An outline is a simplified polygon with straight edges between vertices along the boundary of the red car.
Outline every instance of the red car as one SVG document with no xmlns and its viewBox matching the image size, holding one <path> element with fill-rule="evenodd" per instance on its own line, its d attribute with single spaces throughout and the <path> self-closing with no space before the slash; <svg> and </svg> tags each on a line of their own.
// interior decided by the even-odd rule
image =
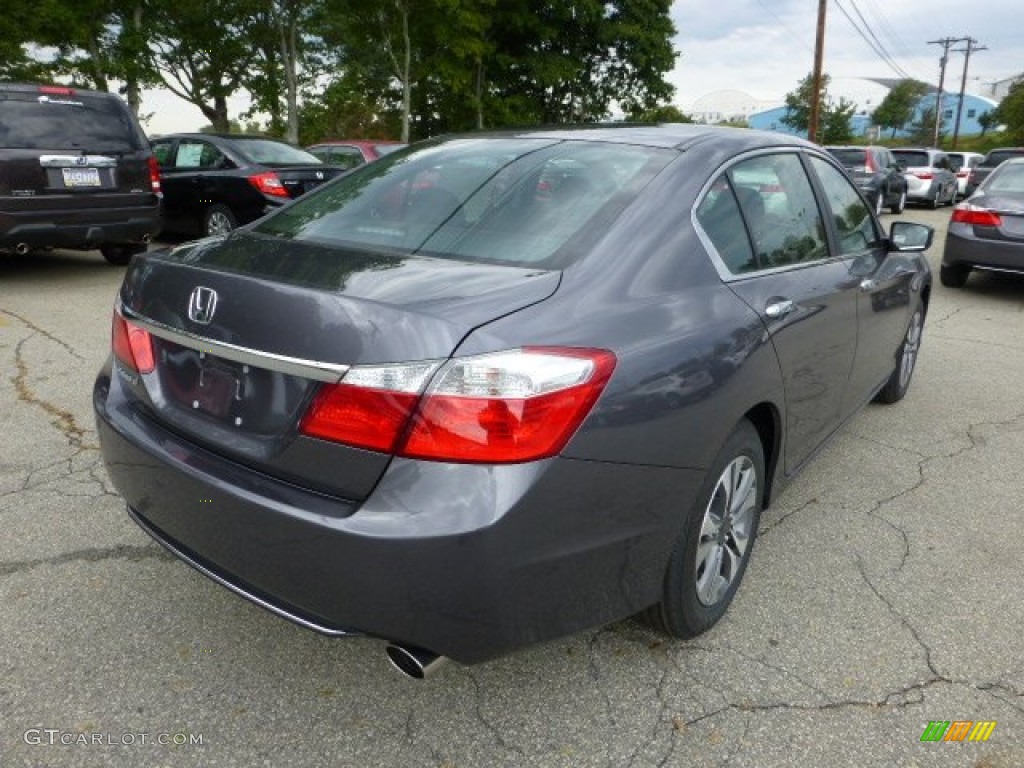
<svg viewBox="0 0 1024 768">
<path fill-rule="evenodd" d="M 386 140 L 332 140 L 323 142 L 307 147 L 307 151 L 319 158 L 324 163 L 341 167 L 347 170 L 372 161 L 390 153 L 406 147 L 408 143 Z"/>
</svg>

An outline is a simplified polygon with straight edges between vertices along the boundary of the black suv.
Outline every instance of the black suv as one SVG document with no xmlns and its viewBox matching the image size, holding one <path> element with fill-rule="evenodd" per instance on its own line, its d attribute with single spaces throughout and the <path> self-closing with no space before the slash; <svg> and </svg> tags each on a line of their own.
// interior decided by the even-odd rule
<svg viewBox="0 0 1024 768">
<path fill-rule="evenodd" d="M 148 141 L 125 102 L 114 94 L 61 86 L 0 83 L 0 249 L 23 254 L 38 248 L 99 248 L 108 262 L 119 265 L 127 264 L 134 253 L 146 250 L 146 244 L 161 229 L 161 196 L 159 172 Z"/>
<path fill-rule="evenodd" d="M 826 146 L 825 149 L 837 159 L 846 169 L 868 202 L 879 216 L 887 206 L 893 214 L 899 214 L 904 210 L 907 199 L 907 182 L 902 172 L 902 168 L 888 149 L 881 146 Z"/>
<path fill-rule="evenodd" d="M 967 194 L 971 194 L 991 173 L 998 166 L 1006 160 L 1016 157 L 1024 157 L 1024 147 L 1006 147 L 991 149 L 976 167 L 972 168 L 967 185 Z"/>
</svg>

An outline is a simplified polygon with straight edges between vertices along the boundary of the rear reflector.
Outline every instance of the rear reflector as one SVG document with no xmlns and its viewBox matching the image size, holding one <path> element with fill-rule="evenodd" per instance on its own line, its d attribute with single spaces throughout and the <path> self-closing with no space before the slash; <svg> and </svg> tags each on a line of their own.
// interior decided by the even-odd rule
<svg viewBox="0 0 1024 768">
<path fill-rule="evenodd" d="M 115 356 L 126 366 L 133 371 L 143 374 L 152 372 L 155 368 L 155 359 L 152 347 L 152 340 L 149 332 L 126 320 L 119 312 L 115 310 L 112 321 L 112 350 Z"/>
<path fill-rule="evenodd" d="M 290 197 L 289 193 L 275 172 L 264 172 L 264 173 L 252 175 L 248 177 L 248 181 L 261 192 L 268 195 L 279 197 Z"/>
<path fill-rule="evenodd" d="M 558 454 L 590 411 L 614 370 L 616 359 L 610 351 L 573 348 L 529 347 L 494 354 L 454 359 L 439 367 L 434 363 L 351 369 L 339 384 L 322 388 L 300 426 L 304 434 L 407 457 L 452 462 L 497 463 L 527 462 Z M 419 395 L 432 376 L 432 383 Z"/>
<path fill-rule="evenodd" d="M 980 226 L 998 227 L 1002 225 L 1002 220 L 999 214 L 979 206 L 974 205 L 968 202 L 964 202 L 954 207 L 952 214 L 951 222 Z"/>
</svg>

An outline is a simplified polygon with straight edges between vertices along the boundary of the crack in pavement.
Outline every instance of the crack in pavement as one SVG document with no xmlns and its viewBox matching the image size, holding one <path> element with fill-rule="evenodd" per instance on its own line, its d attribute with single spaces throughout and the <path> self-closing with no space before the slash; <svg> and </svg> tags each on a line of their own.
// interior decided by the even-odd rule
<svg viewBox="0 0 1024 768">
<path fill-rule="evenodd" d="M 521 747 L 506 740 L 499 728 L 489 721 L 483 714 L 483 694 L 479 680 L 470 667 L 459 666 L 459 670 L 472 681 L 475 691 L 474 713 L 476 720 L 482 725 L 491 736 L 495 744 L 504 749 L 514 753 L 523 759 L 527 757 L 524 751 Z"/>
<path fill-rule="evenodd" d="M 1017 345 L 1009 344 L 1005 344 L 989 340 L 984 340 L 947 335 L 940 333 L 931 335 L 935 338 L 958 342 L 966 343 L 975 346 L 1008 349 L 1016 351 L 1024 351 L 1024 347 Z"/>
<path fill-rule="evenodd" d="M 88 431 L 77 424 L 74 414 L 36 395 L 28 384 L 29 369 L 23 357 L 23 346 L 34 336 L 30 336 L 19 341 L 15 348 L 15 358 L 16 374 L 11 380 L 14 386 L 18 400 L 25 403 L 39 407 L 51 417 L 51 424 L 66 437 L 70 446 L 87 450 L 97 450 L 98 446 L 84 442 L 84 438 Z"/>
<path fill-rule="evenodd" d="M 0 308 L 0 312 L 9 316 L 15 319 L 34 332 L 39 334 L 59 345 L 75 358 L 82 362 L 87 362 L 85 358 L 77 352 L 66 342 L 42 328 L 26 318 L 8 309 Z"/>
<path fill-rule="evenodd" d="M 150 559 L 160 560 L 169 562 L 174 561 L 174 557 L 161 548 L 150 545 L 132 545 L 120 544 L 112 547 L 80 549 L 54 556 L 23 561 L 0 562 L 0 576 L 7 576 L 41 567 L 53 565 L 57 566 L 73 562 L 100 562 L 105 560 L 118 559 L 133 562 Z"/>
<path fill-rule="evenodd" d="M 779 519 L 768 525 L 760 527 L 757 536 L 762 538 L 768 533 L 777 528 L 794 515 L 803 511 L 812 505 L 818 503 L 819 499 L 815 497 L 806 501 L 798 507 L 782 515 Z"/>
</svg>

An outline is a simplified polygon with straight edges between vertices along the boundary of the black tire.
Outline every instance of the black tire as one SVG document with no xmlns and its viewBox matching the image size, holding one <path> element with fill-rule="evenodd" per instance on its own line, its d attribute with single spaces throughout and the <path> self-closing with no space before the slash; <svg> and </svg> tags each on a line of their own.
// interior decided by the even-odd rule
<svg viewBox="0 0 1024 768">
<path fill-rule="evenodd" d="M 202 232 L 204 236 L 209 236 L 225 234 L 235 229 L 238 225 L 237 220 L 231 209 L 224 205 L 220 204 L 214 204 L 207 208 L 204 213 L 202 225 Z"/>
<path fill-rule="evenodd" d="M 940 265 L 940 281 L 943 286 L 953 288 L 962 288 L 965 284 L 971 270 L 970 266 L 962 265 L 950 265 L 952 266 Z"/>
<path fill-rule="evenodd" d="M 900 194 L 895 204 L 890 207 L 891 214 L 899 215 L 904 211 L 907 201 L 907 193 L 906 189 L 903 189 Z"/>
<path fill-rule="evenodd" d="M 897 352 L 895 367 L 888 381 L 875 397 L 876 402 L 891 404 L 902 400 L 909 388 L 916 363 L 923 332 L 924 314 L 923 310 L 920 306 L 915 309 L 902 342 Z"/>
<path fill-rule="evenodd" d="M 103 256 L 108 263 L 115 266 L 124 266 L 130 263 L 133 256 L 137 253 L 143 252 L 147 249 L 145 245 L 128 244 L 107 244 L 100 246 L 100 250 Z"/>
<path fill-rule="evenodd" d="M 901 189 L 899 196 L 894 204 L 888 207 L 890 211 L 898 216 L 899 214 L 903 213 L 903 209 L 906 208 L 906 189 Z"/>
<path fill-rule="evenodd" d="M 732 433 L 711 465 L 696 503 L 686 514 L 668 565 L 661 602 L 647 610 L 642 618 L 656 628 L 678 638 L 686 639 L 705 632 L 719 620 L 728 608 L 743 578 L 756 538 L 765 490 L 764 452 L 758 432 L 749 421 L 743 419 Z M 698 563 L 698 552 L 702 539 L 709 545 Z M 737 479 L 742 498 L 733 499 Z M 717 562 L 717 572 L 708 566 Z"/>
</svg>

